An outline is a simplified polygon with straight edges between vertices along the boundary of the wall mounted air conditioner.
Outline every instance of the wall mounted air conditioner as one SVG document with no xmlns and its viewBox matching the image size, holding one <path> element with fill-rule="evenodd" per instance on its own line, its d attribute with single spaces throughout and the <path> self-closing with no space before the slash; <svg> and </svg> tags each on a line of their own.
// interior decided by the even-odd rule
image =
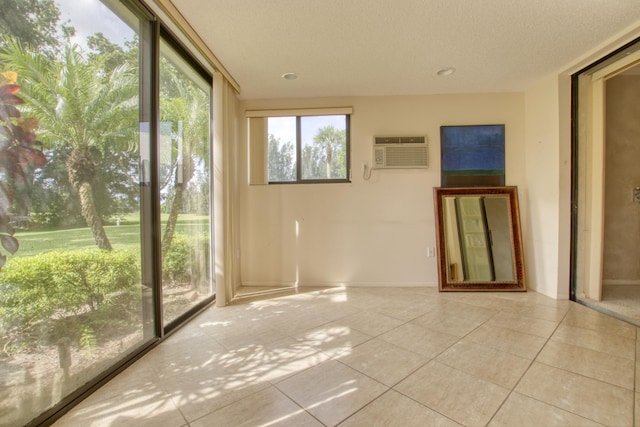
<svg viewBox="0 0 640 427">
<path fill-rule="evenodd" d="M 428 145 L 426 136 L 374 136 L 373 147 L 373 169 L 381 169 L 428 168 Z"/>
</svg>

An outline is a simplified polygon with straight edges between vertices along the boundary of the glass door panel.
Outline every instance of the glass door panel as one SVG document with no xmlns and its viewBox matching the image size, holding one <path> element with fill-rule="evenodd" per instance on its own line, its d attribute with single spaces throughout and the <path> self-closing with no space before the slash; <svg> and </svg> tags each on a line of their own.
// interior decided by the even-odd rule
<svg viewBox="0 0 640 427">
<path fill-rule="evenodd" d="M 143 294 L 150 293 L 141 280 L 141 184 L 139 180 L 140 144 L 145 144 L 148 153 L 149 133 L 141 134 L 141 74 L 150 72 L 142 69 L 141 40 L 146 42 L 150 24 L 115 1 L 108 7 L 99 0 L 52 2 L 50 14 L 38 9 L 47 2 L 11 2 L 4 6 L 20 8 L 15 14 L 3 9 L 4 17 L 23 21 L 0 27 L 13 32 L 0 34 L 0 85 L 20 89 L 15 95 L 25 102 L 1 106 L 2 124 L 13 130 L 0 135 L 1 214 L 2 255 L 7 257 L 0 270 L 0 425 L 24 425 L 135 352 L 153 335 L 153 318 L 143 303 Z M 15 146 L 27 144 L 35 138 L 40 142 L 22 163 L 7 163 Z"/>
<path fill-rule="evenodd" d="M 211 83 L 207 81 L 166 41 L 162 40 L 160 46 L 160 93 L 159 158 L 160 200 L 162 234 L 162 265 L 163 325 L 168 325 L 213 295 L 211 268 L 210 231 L 210 127 Z"/>
</svg>

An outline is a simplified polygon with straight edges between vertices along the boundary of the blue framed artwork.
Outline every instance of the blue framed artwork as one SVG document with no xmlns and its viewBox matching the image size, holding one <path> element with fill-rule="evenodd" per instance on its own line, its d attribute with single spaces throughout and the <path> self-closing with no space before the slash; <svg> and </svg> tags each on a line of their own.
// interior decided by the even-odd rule
<svg viewBox="0 0 640 427">
<path fill-rule="evenodd" d="M 505 186 L 505 124 L 497 125 L 477 125 L 441 126 L 441 187 L 449 187 L 500 186 Z"/>
</svg>

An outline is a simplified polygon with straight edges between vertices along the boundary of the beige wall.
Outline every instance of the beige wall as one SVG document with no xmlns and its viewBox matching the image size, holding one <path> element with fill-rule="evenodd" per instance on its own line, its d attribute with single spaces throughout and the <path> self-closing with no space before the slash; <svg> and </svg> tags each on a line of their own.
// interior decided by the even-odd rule
<svg viewBox="0 0 640 427">
<path fill-rule="evenodd" d="M 570 273 L 571 211 L 571 80 L 570 76 L 640 36 L 640 22 L 627 28 L 576 59 L 569 59 L 565 67 L 536 82 L 532 83 L 525 93 L 525 102 L 527 185 L 530 192 L 525 196 L 529 201 L 530 222 L 525 227 L 525 251 L 528 275 L 537 291 L 549 296 L 561 299 L 569 298 Z M 580 229 L 579 233 L 589 233 L 589 230 Z M 591 236 L 600 241 L 602 236 Z M 589 262 L 580 259 L 579 263 Z"/>
<path fill-rule="evenodd" d="M 632 197 L 633 188 L 640 185 L 640 102 L 640 75 L 619 75 L 606 81 L 606 147 L 605 170 L 605 211 L 603 277 L 603 284 L 640 284 L 640 250 L 638 243 L 640 236 L 640 204 L 634 203 Z"/>
<path fill-rule="evenodd" d="M 245 101 L 240 104 L 241 109 L 262 109 L 353 106 L 354 110 L 351 120 L 351 143 L 353 178 L 351 184 L 321 184 L 248 186 L 246 126 L 241 126 L 239 158 L 239 215 L 241 280 L 243 285 L 280 285 L 296 283 L 300 285 L 437 286 L 437 259 L 427 257 L 427 249 L 435 247 L 435 231 L 432 188 L 440 185 L 440 146 L 439 130 L 441 125 L 505 123 L 506 127 L 506 184 L 519 186 L 521 193 L 526 195 L 525 96 L 520 93 L 501 94 L 436 95 L 424 96 L 334 98 Z M 361 168 L 363 163 L 371 164 L 372 136 L 390 134 L 427 134 L 429 141 L 430 167 L 426 170 L 396 170 L 374 171 L 369 181 L 362 179 Z M 523 227 L 527 227 L 528 206 L 526 197 L 521 202 Z"/>
<path fill-rule="evenodd" d="M 528 287 L 551 297 L 563 299 L 569 298 L 571 201 L 571 75 L 623 45 L 640 36 L 640 21 L 578 58 L 567 58 L 567 66 L 532 84 L 523 94 L 442 95 L 406 97 L 337 98 L 246 101 L 240 104 L 240 109 L 353 106 L 352 131 L 352 163 L 354 175 L 352 184 L 273 186 L 247 186 L 246 126 L 240 125 L 237 169 L 239 214 L 235 216 L 239 249 L 234 260 L 241 265 L 239 281 L 235 285 L 288 284 L 297 282 L 301 284 L 424 285 L 436 286 L 437 282 L 435 258 L 426 258 L 426 248 L 435 246 L 431 188 L 439 184 L 439 126 L 449 124 L 482 123 L 505 123 L 507 127 L 507 185 L 519 185 Z M 364 181 L 360 174 L 361 163 L 371 163 L 371 135 L 387 133 L 424 133 L 429 136 L 431 165 L 428 171 L 394 171 L 374 172 L 371 181 Z"/>
<path fill-rule="evenodd" d="M 569 297 L 568 268 L 569 257 L 568 248 L 561 252 L 559 248 L 568 246 L 562 244 L 570 239 L 570 229 L 565 224 L 569 224 L 570 214 L 569 205 L 570 199 L 569 178 L 564 169 L 570 169 L 570 150 L 561 150 L 560 125 L 561 92 L 558 77 L 551 76 L 532 85 L 525 95 L 526 146 L 525 153 L 527 166 L 526 171 L 527 193 L 520 196 L 528 201 L 526 205 L 529 220 L 524 227 L 526 267 L 532 288 L 539 292 L 552 297 L 565 299 Z M 562 142 L 570 145 L 570 140 Z"/>
</svg>

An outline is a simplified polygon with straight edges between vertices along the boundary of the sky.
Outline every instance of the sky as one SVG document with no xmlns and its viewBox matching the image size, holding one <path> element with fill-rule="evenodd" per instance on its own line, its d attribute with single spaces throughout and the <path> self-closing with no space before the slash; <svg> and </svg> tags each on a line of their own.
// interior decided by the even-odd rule
<svg viewBox="0 0 640 427">
<path fill-rule="evenodd" d="M 76 36 L 71 40 L 79 45 L 86 48 L 86 38 L 98 32 L 102 32 L 110 41 L 123 46 L 124 40 L 131 40 L 135 34 L 133 30 L 129 27 L 103 4 L 100 0 L 56 0 L 55 2 L 61 12 L 61 23 L 68 21 L 76 30 Z"/>
<path fill-rule="evenodd" d="M 303 146 L 313 143 L 313 138 L 316 134 L 318 129 L 325 126 L 331 125 L 338 129 L 344 129 L 345 123 L 344 115 L 337 116 L 307 116 L 303 118 L 302 141 Z M 278 138 L 282 143 L 289 142 L 295 143 L 296 138 L 295 117 L 273 117 L 269 119 L 269 127 L 268 132 Z"/>
</svg>

